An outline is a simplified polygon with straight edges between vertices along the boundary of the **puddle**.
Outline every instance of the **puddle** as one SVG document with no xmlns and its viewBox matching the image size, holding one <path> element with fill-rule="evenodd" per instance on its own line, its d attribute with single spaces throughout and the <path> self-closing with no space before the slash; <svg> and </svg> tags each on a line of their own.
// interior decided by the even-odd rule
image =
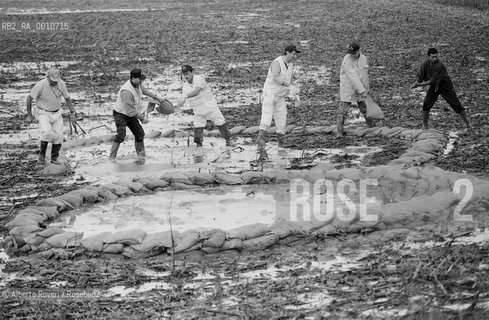
<svg viewBox="0 0 489 320">
<path fill-rule="evenodd" d="M 446 155 L 447 155 L 453 150 L 455 141 L 458 139 L 458 133 L 456 132 L 450 131 L 449 134 L 449 140 L 443 154 Z"/>
</svg>

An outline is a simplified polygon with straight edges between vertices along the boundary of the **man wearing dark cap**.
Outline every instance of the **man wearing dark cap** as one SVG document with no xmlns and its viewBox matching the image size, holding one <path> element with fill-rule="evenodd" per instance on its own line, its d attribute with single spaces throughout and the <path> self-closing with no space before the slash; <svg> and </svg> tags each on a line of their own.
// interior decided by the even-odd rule
<svg viewBox="0 0 489 320">
<path fill-rule="evenodd" d="M 372 127 L 374 126 L 374 120 L 366 117 L 366 105 L 365 101 L 368 95 L 369 89 L 369 85 L 368 64 L 366 56 L 360 52 L 360 45 L 354 41 L 349 45 L 347 53 L 343 59 L 340 70 L 340 107 L 337 116 L 337 137 L 342 137 L 343 135 L 344 122 L 349 109 L 353 105 L 358 107 L 360 111 L 366 119 L 367 126 Z"/>
<path fill-rule="evenodd" d="M 284 54 L 275 59 L 270 65 L 263 89 L 262 116 L 261 114 L 260 129 L 257 138 L 255 142 L 258 146 L 261 160 L 267 158 L 265 147 L 267 139 L 267 133 L 273 119 L 275 122 L 279 148 L 283 146 L 283 139 L 285 134 L 287 110 L 286 97 L 290 95 L 295 99 L 295 106 L 298 107 L 300 103 L 294 87 L 293 70 L 293 61 L 297 58 L 296 54 L 302 52 L 294 45 L 287 45 L 284 50 Z"/>
<path fill-rule="evenodd" d="M 50 68 L 47 73 L 47 77 L 35 84 L 27 98 L 27 119 L 30 123 L 33 119 L 32 106 L 32 101 L 36 100 L 37 114 L 41 133 L 40 144 L 39 163 L 44 164 L 47 147 L 49 142 L 52 142 L 51 157 L 51 163 L 56 164 L 60 164 L 58 159 L 63 140 L 63 131 L 64 127 L 63 123 L 61 98 L 64 98 L 72 116 L 76 115 L 70 96 L 67 90 L 65 82 L 61 79 L 59 70 L 55 68 Z"/>
<path fill-rule="evenodd" d="M 202 76 L 195 74 L 193 66 L 187 65 L 183 65 L 181 71 L 186 81 L 183 85 L 182 90 L 182 96 L 177 100 L 177 105 L 183 106 L 186 100 L 189 103 L 193 110 L 194 114 L 194 141 L 198 147 L 202 147 L 203 141 L 203 135 L 204 129 L 208 119 L 216 125 L 226 142 L 226 146 L 234 146 L 231 140 L 232 135 L 226 123 L 226 121 L 219 108 L 209 85 Z"/>
<path fill-rule="evenodd" d="M 429 85 L 430 86 L 426 94 L 423 105 L 423 130 L 428 129 L 428 124 L 430 111 L 440 95 L 446 100 L 454 111 L 459 114 L 460 117 L 465 124 L 467 129 L 470 130 L 471 128 L 464 109 L 459 100 L 456 93 L 452 82 L 445 66 L 438 58 L 438 50 L 435 48 L 429 48 L 427 53 L 428 58 L 421 66 L 417 75 L 417 81 L 413 84 L 412 88 Z"/>
<path fill-rule="evenodd" d="M 144 124 L 148 122 L 147 115 L 144 114 L 142 106 L 142 96 L 143 94 L 159 101 L 159 97 L 145 89 L 141 84 L 146 78 L 141 69 L 133 69 L 130 73 L 130 79 L 124 83 L 118 93 L 113 112 L 113 116 L 115 121 L 117 132 L 112 146 L 110 151 L 109 160 L 115 160 L 120 144 L 125 140 L 126 134 L 126 125 L 131 131 L 135 138 L 135 149 L 138 157 L 137 164 L 144 164 L 145 152 L 144 139 L 145 133 L 140 123 Z"/>
</svg>

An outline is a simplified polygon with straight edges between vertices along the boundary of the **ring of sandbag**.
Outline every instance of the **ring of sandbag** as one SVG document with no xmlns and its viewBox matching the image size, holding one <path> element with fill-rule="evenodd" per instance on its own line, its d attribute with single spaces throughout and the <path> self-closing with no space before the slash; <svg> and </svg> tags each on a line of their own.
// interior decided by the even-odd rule
<svg viewBox="0 0 489 320">
<path fill-rule="evenodd" d="M 382 136 L 389 138 L 400 138 L 414 141 L 411 147 L 400 157 L 390 162 L 389 164 L 397 164 L 420 165 L 434 159 L 438 154 L 442 153 L 448 142 L 448 138 L 441 132 L 436 130 L 406 129 L 402 127 L 396 127 L 392 128 L 384 127 L 377 127 L 369 128 L 361 126 L 348 126 L 343 129 L 347 135 L 353 135 L 361 137 Z M 113 141 L 116 135 L 102 135 L 68 141 L 62 145 L 64 150 L 77 147 L 95 145 Z M 313 127 L 309 126 L 301 127 L 302 126 L 289 125 L 286 129 L 286 133 L 316 134 L 326 134 L 336 132 L 336 125 L 328 126 L 317 126 Z M 161 131 L 152 131 L 146 135 L 146 139 L 170 138 L 179 137 L 186 138 L 189 133 L 175 130 L 177 129 L 169 129 L 163 132 Z M 255 136 L 259 130 L 259 126 L 246 127 L 244 126 L 237 126 L 230 129 L 233 136 Z M 205 135 L 211 137 L 219 137 L 220 133 L 218 129 L 210 131 L 204 130 Z M 269 130 L 269 134 L 275 134 L 275 126 Z M 129 134 L 128 139 L 134 138 Z"/>
<path fill-rule="evenodd" d="M 34 205 L 18 211 L 14 219 L 6 225 L 10 234 L 6 241 L 10 241 L 22 252 L 42 252 L 49 256 L 52 249 L 78 248 L 97 253 L 121 253 L 128 257 L 146 257 L 169 252 L 177 253 L 198 250 L 208 253 L 230 250 L 260 250 L 268 247 L 291 235 L 318 233 L 352 232 L 371 227 L 375 228 L 396 227 L 411 225 L 422 225 L 427 222 L 446 221 L 464 195 L 452 192 L 456 180 L 464 178 L 471 181 L 475 188 L 472 197 L 464 207 L 468 209 L 477 209 L 489 200 L 489 182 L 478 178 L 433 167 L 405 166 L 408 164 L 420 164 L 433 158 L 444 149 L 447 139 L 440 133 L 433 130 L 426 131 L 405 129 L 399 130 L 380 128 L 366 128 L 362 131 L 349 127 L 350 133 L 398 136 L 403 134 L 415 141 L 405 154 L 388 165 L 366 168 L 349 168 L 325 171 L 319 168 L 304 170 L 271 169 L 260 172 L 251 171 L 239 174 L 186 172 L 165 172 L 158 178 L 135 178 L 110 184 L 89 186 L 54 197 L 40 200 Z M 333 181 L 348 179 L 357 182 L 363 179 L 376 179 L 382 189 L 385 203 L 379 207 L 367 210 L 368 215 L 377 215 L 380 221 L 368 222 L 358 220 L 346 222 L 333 218 L 328 221 L 319 221 L 313 215 L 311 221 L 294 222 L 278 219 L 272 226 L 258 223 L 229 230 L 187 231 L 173 234 L 174 243 L 168 231 L 148 234 L 144 230 L 138 229 L 103 233 L 84 239 L 82 233 L 68 231 L 55 227 L 40 227 L 46 222 L 56 218 L 65 211 L 98 202 L 115 200 L 120 197 L 157 190 L 181 190 L 205 187 L 211 185 L 239 185 L 265 183 L 286 183 L 292 179 L 303 179 L 312 182 L 322 179 Z M 301 128 L 315 133 L 311 128 Z M 316 130 L 326 130 L 321 126 Z"/>
</svg>

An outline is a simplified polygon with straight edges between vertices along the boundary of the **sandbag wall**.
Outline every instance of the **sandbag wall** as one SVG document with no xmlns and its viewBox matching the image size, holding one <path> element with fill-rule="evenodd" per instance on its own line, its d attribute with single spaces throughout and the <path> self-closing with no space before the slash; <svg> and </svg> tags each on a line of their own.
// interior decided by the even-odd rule
<svg viewBox="0 0 489 320">
<path fill-rule="evenodd" d="M 251 171 L 240 174 L 185 172 L 163 172 L 159 178 L 146 177 L 96 186 L 89 186 L 54 197 L 38 201 L 35 206 L 30 206 L 19 211 L 14 219 L 6 225 L 10 235 L 5 241 L 22 252 L 45 252 L 54 248 L 76 250 L 98 253 L 110 253 L 123 254 L 128 257 L 146 257 L 163 253 L 177 253 L 195 250 L 211 253 L 226 250 L 260 250 L 268 247 L 291 235 L 306 234 L 313 232 L 331 233 L 339 231 L 348 232 L 356 231 L 366 227 L 374 227 L 379 228 L 420 225 L 430 222 L 445 221 L 453 216 L 454 209 L 466 195 L 454 191 L 454 187 L 458 180 L 463 179 L 470 182 L 473 188 L 473 193 L 464 206 L 465 211 L 474 214 L 474 218 L 487 213 L 489 201 L 489 182 L 465 175 L 445 171 L 435 167 L 405 167 L 405 165 L 389 165 L 369 168 L 348 168 L 337 170 L 323 170 L 319 168 L 308 170 L 292 170 L 272 169 L 261 172 Z M 327 221 L 318 220 L 313 216 L 311 220 L 294 222 L 279 218 L 273 225 L 257 224 L 248 225 L 232 230 L 221 230 L 217 229 L 202 231 L 190 230 L 180 233 L 161 232 L 147 234 L 144 230 L 138 229 L 120 231 L 112 233 L 106 232 L 90 237 L 83 237 L 83 233 L 68 231 L 61 228 L 45 226 L 48 222 L 55 219 L 64 212 L 86 205 L 116 200 L 121 197 L 157 191 L 182 190 L 221 185 L 267 184 L 287 183 L 292 179 L 301 179 L 312 183 L 321 179 L 336 181 L 348 179 L 357 183 L 363 179 L 375 179 L 381 188 L 384 201 L 382 205 L 369 209 L 368 215 L 378 215 L 378 221 L 367 222 L 356 219 L 346 222 L 334 217 Z"/>
</svg>

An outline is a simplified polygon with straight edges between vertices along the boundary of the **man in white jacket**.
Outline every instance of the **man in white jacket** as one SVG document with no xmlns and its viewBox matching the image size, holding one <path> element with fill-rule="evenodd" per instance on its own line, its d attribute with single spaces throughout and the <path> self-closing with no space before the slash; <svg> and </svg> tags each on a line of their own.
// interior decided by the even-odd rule
<svg viewBox="0 0 489 320">
<path fill-rule="evenodd" d="M 195 74 L 193 66 L 187 65 L 182 65 L 182 73 L 186 81 L 183 85 L 182 90 L 182 96 L 178 99 L 177 104 L 179 106 L 183 106 L 186 100 L 189 103 L 193 110 L 194 114 L 194 141 L 198 147 L 202 147 L 203 141 L 203 135 L 204 129 L 208 119 L 216 125 L 226 142 L 226 146 L 232 147 L 233 143 L 231 139 L 232 135 L 226 123 L 226 121 L 219 108 L 209 85 L 202 76 Z"/>
<path fill-rule="evenodd" d="M 360 45 L 354 42 L 349 45 L 347 54 L 343 59 L 340 71 L 340 101 L 341 101 L 337 116 L 337 137 L 342 137 L 345 118 L 349 109 L 353 105 L 358 106 L 361 112 L 364 116 L 369 127 L 374 127 L 374 120 L 366 117 L 366 104 L 365 102 L 369 92 L 369 84 L 368 65 L 366 56 L 360 52 Z"/>
<path fill-rule="evenodd" d="M 267 138 L 267 132 L 271 124 L 273 118 L 275 122 L 279 148 L 283 146 L 283 139 L 285 134 L 287 110 L 286 97 L 292 94 L 295 98 L 295 106 L 298 107 L 300 103 L 299 99 L 297 95 L 293 86 L 294 82 L 293 75 L 293 61 L 297 58 L 296 54 L 302 52 L 294 45 L 289 45 L 285 47 L 284 54 L 275 59 L 270 65 L 263 89 L 263 93 L 262 112 L 258 136 L 255 142 L 260 147 L 260 158 L 266 157 L 264 150 Z"/>
</svg>

